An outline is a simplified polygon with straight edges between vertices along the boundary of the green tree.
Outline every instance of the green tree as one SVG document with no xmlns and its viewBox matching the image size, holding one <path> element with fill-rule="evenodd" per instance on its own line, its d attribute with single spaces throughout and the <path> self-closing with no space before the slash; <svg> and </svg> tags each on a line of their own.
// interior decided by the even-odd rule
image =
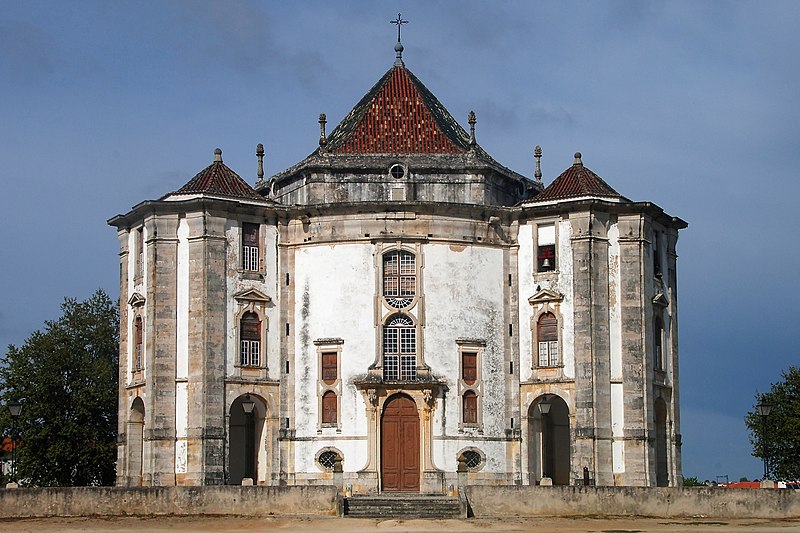
<svg viewBox="0 0 800 533">
<path fill-rule="evenodd" d="M 788 371 L 782 373 L 782 381 L 772 384 L 770 391 L 762 394 L 756 394 L 756 404 L 761 403 L 769 404 L 771 408 L 769 415 L 764 419 L 758 413 L 755 407 L 746 416 L 745 422 L 750 432 L 750 440 L 753 447 L 752 455 L 767 460 L 768 477 L 775 479 L 792 480 L 800 479 L 800 407 L 800 367 L 790 367 Z"/>
<path fill-rule="evenodd" d="M 5 405 L 14 398 L 24 405 L 16 425 L 20 440 L 17 455 L 18 478 L 24 483 L 39 486 L 113 485 L 115 477 L 117 414 L 118 348 L 119 315 L 117 306 L 104 291 L 99 290 L 83 303 L 67 297 L 61 307 L 63 314 L 58 320 L 45 322 L 44 331 L 36 331 L 19 348 L 11 344 L 0 368 L 0 402 Z M 2 409 L 2 427 L 11 427 L 7 409 Z"/>
</svg>

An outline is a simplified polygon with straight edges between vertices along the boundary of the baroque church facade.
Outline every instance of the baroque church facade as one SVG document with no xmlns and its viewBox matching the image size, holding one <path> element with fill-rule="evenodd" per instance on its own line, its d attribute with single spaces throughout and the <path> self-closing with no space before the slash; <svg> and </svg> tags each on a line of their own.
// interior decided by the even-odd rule
<svg viewBox="0 0 800 533">
<path fill-rule="evenodd" d="M 464 471 L 469 484 L 518 484 L 666 486 L 682 484 L 678 375 L 676 242 L 686 223 L 653 204 L 628 200 L 583 164 L 581 155 L 546 187 L 541 181 L 538 146 L 533 181 L 499 164 L 476 142 L 474 113 L 466 131 L 402 61 L 400 45 L 395 63 L 328 136 L 325 115 L 320 116 L 320 144 L 306 159 L 266 180 L 263 175 L 263 147 L 257 147 L 258 178 L 253 187 L 224 164 L 219 148 L 212 163 L 176 191 L 110 219 L 120 241 L 120 331 L 118 485 L 134 486 L 245 484 L 271 485 L 338 484 L 355 493 L 386 491 L 445 493 Z"/>
</svg>

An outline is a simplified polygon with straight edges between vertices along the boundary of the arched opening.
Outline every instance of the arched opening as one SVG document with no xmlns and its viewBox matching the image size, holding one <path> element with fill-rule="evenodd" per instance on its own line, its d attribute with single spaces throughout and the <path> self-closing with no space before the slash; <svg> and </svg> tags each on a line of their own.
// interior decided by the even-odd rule
<svg viewBox="0 0 800 533">
<path fill-rule="evenodd" d="M 661 398 L 657 398 L 654 405 L 655 431 L 655 447 L 656 469 L 656 486 L 663 487 L 669 486 L 668 464 L 667 451 L 667 409 L 665 401 Z"/>
<path fill-rule="evenodd" d="M 139 486 L 142 484 L 143 466 L 143 434 L 145 410 L 144 403 L 140 397 L 136 397 L 132 403 L 127 426 L 127 454 L 128 458 L 127 473 L 128 480 L 127 483 L 130 486 Z"/>
<path fill-rule="evenodd" d="M 381 421 L 381 469 L 382 491 L 420 491 L 420 423 L 416 403 L 409 397 L 401 393 L 388 399 L 384 406 Z"/>
<path fill-rule="evenodd" d="M 571 455 L 569 417 L 568 405 L 559 397 L 548 393 L 538 398 L 530 405 L 528 413 L 529 430 L 528 439 L 528 460 L 530 479 L 531 484 L 539 484 L 544 477 L 551 478 L 554 485 L 570 485 L 570 459 Z"/>
<path fill-rule="evenodd" d="M 246 394 L 239 397 L 231 404 L 229 416 L 229 450 L 228 457 L 229 467 L 228 484 L 240 484 L 244 478 L 251 478 L 255 484 L 260 479 L 266 479 L 263 471 L 259 477 L 259 465 L 266 462 L 266 455 L 263 448 L 260 444 L 265 441 L 264 436 L 266 412 L 266 403 L 260 398 L 254 395 Z"/>
<path fill-rule="evenodd" d="M 408 381 L 415 380 L 417 371 L 416 346 L 416 328 L 413 322 L 407 315 L 396 315 L 389 319 L 383 329 L 383 371 L 384 379 L 388 381 Z"/>
</svg>

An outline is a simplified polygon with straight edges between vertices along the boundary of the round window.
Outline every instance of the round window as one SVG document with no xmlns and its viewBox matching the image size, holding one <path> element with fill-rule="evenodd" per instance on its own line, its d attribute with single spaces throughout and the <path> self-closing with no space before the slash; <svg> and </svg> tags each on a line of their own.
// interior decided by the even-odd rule
<svg viewBox="0 0 800 533">
<path fill-rule="evenodd" d="M 463 452 L 463 457 L 466 467 L 471 470 L 475 470 L 480 466 L 482 461 L 482 457 L 480 453 L 476 451 L 472 450 L 468 450 Z"/>
<path fill-rule="evenodd" d="M 403 165 L 399 164 L 395 164 L 390 167 L 389 172 L 390 176 L 394 179 L 401 179 L 405 177 L 407 170 Z"/>
<path fill-rule="evenodd" d="M 336 462 L 339 458 L 339 454 L 337 452 L 328 450 L 330 451 L 325 451 L 319 454 L 318 458 L 318 462 L 324 469 L 329 470 L 333 470 Z"/>
</svg>

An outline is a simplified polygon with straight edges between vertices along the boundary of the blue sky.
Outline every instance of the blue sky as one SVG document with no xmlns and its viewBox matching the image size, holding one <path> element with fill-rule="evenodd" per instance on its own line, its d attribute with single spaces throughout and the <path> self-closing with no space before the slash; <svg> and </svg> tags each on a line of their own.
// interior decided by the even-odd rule
<svg viewBox="0 0 800 533">
<path fill-rule="evenodd" d="M 800 307 L 795 203 L 800 194 L 800 39 L 800 2 L 623 1 L 483 2 L 177 1 L 21 2 L 2 0 L 0 4 L 0 193 L 2 263 L 0 321 L 0 345 L 19 344 L 46 319 L 57 318 L 63 296 L 85 298 L 100 286 L 113 295 L 118 292 L 118 246 L 115 231 L 104 221 L 138 203 L 177 189 L 212 160 L 214 147 L 222 147 L 226 163 L 253 184 L 256 172 L 255 144 L 264 143 L 266 174 L 276 173 L 302 159 L 317 146 L 319 112 L 327 113 L 330 131 L 393 63 L 396 32 L 389 20 L 403 12 L 404 61 L 464 126 L 469 110 L 477 112 L 477 140 L 496 160 L 532 178 L 534 145 L 542 145 L 545 184 L 571 164 L 574 151 L 582 151 L 584 163 L 629 199 L 653 202 L 690 223 L 679 240 L 681 387 L 684 475 L 707 479 L 761 476 L 761 461 L 752 458 L 743 419 L 757 391 L 765 391 L 789 365 L 800 363 L 790 324 Z"/>
</svg>

